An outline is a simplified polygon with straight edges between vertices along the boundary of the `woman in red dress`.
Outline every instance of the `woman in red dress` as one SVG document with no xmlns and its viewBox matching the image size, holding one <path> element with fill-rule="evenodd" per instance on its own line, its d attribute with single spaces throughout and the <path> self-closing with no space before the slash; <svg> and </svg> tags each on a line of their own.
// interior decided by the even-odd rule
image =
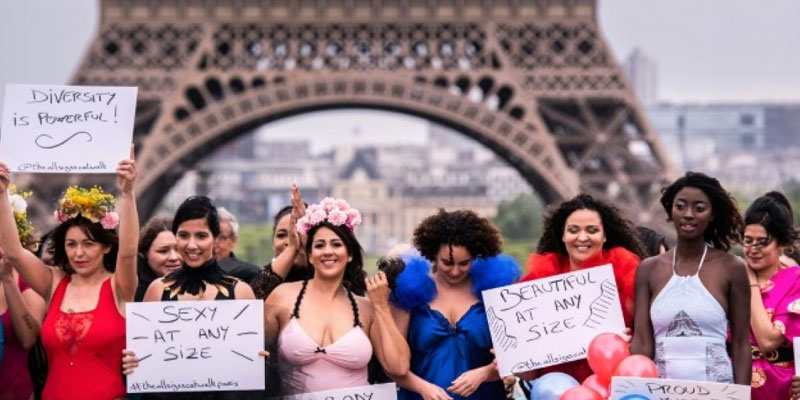
<svg viewBox="0 0 800 400">
<path fill-rule="evenodd" d="M 631 328 L 633 321 L 634 291 L 634 280 L 637 267 L 645 252 L 634 226 L 617 208 L 585 194 L 581 194 L 556 206 L 548 212 L 544 219 L 544 231 L 539 241 L 536 253 L 531 254 L 528 261 L 529 271 L 520 281 L 527 281 L 612 263 L 614 271 L 626 327 Z M 584 359 L 538 370 L 531 374 L 524 374 L 528 379 L 551 372 L 563 372 L 581 382 L 593 373 Z"/>
<path fill-rule="evenodd" d="M 41 336 L 48 358 L 48 375 L 42 396 L 44 400 L 71 398 L 105 400 L 125 397 L 125 387 L 122 376 L 121 357 L 125 342 L 125 302 L 132 302 L 137 285 L 136 258 L 139 226 L 133 187 L 136 171 L 134 160 L 122 160 L 117 167 L 117 180 L 122 193 L 122 203 L 119 216 L 112 211 L 114 198 L 97 188 L 89 190 L 71 187 L 60 202 L 56 215 L 60 222 L 53 232 L 54 267 L 48 266 L 21 246 L 7 193 L 11 174 L 8 167 L 0 162 L 0 244 L 6 256 L 22 277 L 48 304 L 48 312 L 41 329 Z M 119 239 L 114 229 L 119 223 Z"/>
</svg>

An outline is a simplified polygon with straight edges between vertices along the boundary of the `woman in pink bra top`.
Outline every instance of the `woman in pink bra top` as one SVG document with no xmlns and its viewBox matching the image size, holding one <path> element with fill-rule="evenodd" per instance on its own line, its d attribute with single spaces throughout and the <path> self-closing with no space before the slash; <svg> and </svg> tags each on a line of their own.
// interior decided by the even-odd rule
<svg viewBox="0 0 800 400">
<path fill-rule="evenodd" d="M 265 303 L 265 328 L 269 346 L 278 350 L 273 354 L 279 364 L 281 380 L 280 394 L 297 394 L 368 385 L 367 377 L 368 365 L 373 352 L 389 376 L 403 376 L 408 370 L 410 353 L 408 345 L 394 323 L 388 303 L 389 289 L 385 275 L 381 272 L 376 277 L 368 278 L 363 270 L 362 250 L 353 233 L 361 220 L 360 213 L 343 201 L 326 198 L 318 205 L 311 205 L 300 220 L 293 224 L 289 235 L 298 241 L 300 233 L 307 235 L 306 250 L 315 275 L 309 280 L 282 284 L 270 294 Z M 369 299 L 362 296 L 367 291 Z"/>
</svg>

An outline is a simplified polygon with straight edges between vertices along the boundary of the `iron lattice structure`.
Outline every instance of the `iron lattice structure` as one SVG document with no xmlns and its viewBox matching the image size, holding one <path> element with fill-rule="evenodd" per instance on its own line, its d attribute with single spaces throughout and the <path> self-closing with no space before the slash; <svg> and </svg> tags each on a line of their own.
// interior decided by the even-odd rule
<svg viewBox="0 0 800 400">
<path fill-rule="evenodd" d="M 348 107 L 376 108 L 416 115 L 448 125 L 486 145 L 515 167 L 548 204 L 584 191 L 615 203 L 637 222 L 647 222 L 656 210 L 660 186 L 675 173 L 597 25 L 596 0 L 107 0 L 102 2 L 100 28 L 72 82 L 76 85 L 138 85 L 139 91 L 134 137 L 140 173 L 137 190 L 142 218 L 147 218 L 182 174 L 222 143 L 271 120 L 314 110 Z M 55 199 L 66 184 L 63 177 L 37 178 L 39 199 Z M 45 215 L 51 204 L 39 204 L 39 215 Z M 94 177 L 70 176 L 71 184 Z"/>
</svg>

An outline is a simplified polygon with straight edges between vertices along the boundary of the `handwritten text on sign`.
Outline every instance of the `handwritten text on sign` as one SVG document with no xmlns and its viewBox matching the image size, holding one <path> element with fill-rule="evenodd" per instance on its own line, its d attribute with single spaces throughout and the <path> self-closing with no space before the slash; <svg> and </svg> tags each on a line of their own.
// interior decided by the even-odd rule
<svg viewBox="0 0 800 400">
<path fill-rule="evenodd" d="M 2 125 L 0 132 L 0 159 L 9 165 L 12 171 L 42 173 L 114 173 L 119 161 L 129 157 L 135 115 L 137 87 L 53 86 L 8 84 L 6 88 Z"/>
<path fill-rule="evenodd" d="M 203 391 L 264 390 L 264 359 L 257 354 L 264 347 L 263 316 L 263 302 L 255 300 L 225 300 L 221 301 L 191 301 L 130 303 L 126 304 L 127 348 L 133 350 L 140 360 L 139 365 L 127 379 L 128 393 L 147 392 Z"/>
<path fill-rule="evenodd" d="M 309 393 L 285 397 L 284 400 L 397 400 L 397 395 L 395 383 L 382 384 L 350 388 L 319 392 Z"/>
<path fill-rule="evenodd" d="M 612 377 L 609 400 L 750 400 L 751 386 L 719 383 L 647 378 Z"/>
<path fill-rule="evenodd" d="M 483 292 L 484 303 L 501 376 L 528 371 L 585 358 L 587 345 L 596 335 L 606 332 L 623 333 L 625 327 L 613 270 L 611 264 L 516 284 Z"/>
</svg>

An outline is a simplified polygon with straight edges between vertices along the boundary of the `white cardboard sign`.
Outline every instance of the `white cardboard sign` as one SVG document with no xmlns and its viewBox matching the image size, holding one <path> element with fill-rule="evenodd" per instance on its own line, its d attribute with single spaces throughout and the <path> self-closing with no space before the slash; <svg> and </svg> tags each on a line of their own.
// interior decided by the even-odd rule
<svg viewBox="0 0 800 400">
<path fill-rule="evenodd" d="M 6 89 L 2 125 L 0 129 L 0 159 L 7 164 L 12 171 L 34 173 L 115 173 L 118 162 L 129 157 L 134 123 L 137 87 L 110 87 L 7 84 Z"/>
<path fill-rule="evenodd" d="M 609 400 L 749 400 L 751 396 L 751 386 L 720 383 L 648 378 L 618 377 L 612 377 Z"/>
<path fill-rule="evenodd" d="M 795 375 L 796 375 L 800 376 L 800 349 L 797 347 L 800 346 L 800 337 L 794 337 L 793 340 L 794 362 L 795 360 Z"/>
<path fill-rule="evenodd" d="M 264 346 L 263 302 L 255 300 L 222 300 L 218 301 L 184 301 L 126 303 L 126 348 L 133 350 L 139 359 L 139 365 L 127 379 L 127 393 L 256 390 L 263 390 L 265 386 L 265 363 L 258 353 Z"/>
<path fill-rule="evenodd" d="M 505 376 L 585 358 L 588 345 L 593 338 L 601 333 L 610 332 L 623 334 L 625 326 L 612 265 L 601 266 L 483 291 L 483 298 L 499 368 L 500 375 Z"/>
<path fill-rule="evenodd" d="M 397 390 L 394 383 L 383 384 L 366 386 L 303 394 L 285 397 L 282 400 L 397 400 Z"/>
</svg>

